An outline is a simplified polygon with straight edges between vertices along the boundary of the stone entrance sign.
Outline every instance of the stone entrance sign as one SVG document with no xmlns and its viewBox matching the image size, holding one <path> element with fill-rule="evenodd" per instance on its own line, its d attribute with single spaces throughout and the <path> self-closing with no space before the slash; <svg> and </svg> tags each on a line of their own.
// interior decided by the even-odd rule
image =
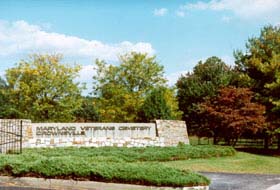
<svg viewBox="0 0 280 190">
<path fill-rule="evenodd" d="M 77 137 L 98 138 L 102 137 L 111 138 L 122 138 L 126 137 L 133 138 L 152 138 L 156 136 L 156 127 L 154 123 L 32 123 L 32 127 L 37 138 L 38 137 L 56 137 L 60 138 L 71 137 Z"/>
<path fill-rule="evenodd" d="M 187 144 L 189 143 L 186 126 L 185 122 L 181 121 L 162 120 L 158 120 L 154 123 L 37 123 L 25 122 L 23 128 L 23 147 L 52 147 L 79 146 L 98 147 L 107 146 L 130 147 L 162 146 L 175 146 L 180 142 Z"/>
</svg>

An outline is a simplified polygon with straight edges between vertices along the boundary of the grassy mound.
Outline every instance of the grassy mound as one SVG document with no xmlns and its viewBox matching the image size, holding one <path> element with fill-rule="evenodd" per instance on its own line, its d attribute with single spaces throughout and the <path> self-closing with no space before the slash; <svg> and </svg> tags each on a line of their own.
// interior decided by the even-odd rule
<svg viewBox="0 0 280 190">
<path fill-rule="evenodd" d="M 53 148 L 25 149 L 21 155 L 0 155 L 0 174 L 14 176 L 28 176 L 50 178 L 88 180 L 146 185 L 179 187 L 186 186 L 207 185 L 211 182 L 206 178 L 198 174 L 166 166 L 158 162 L 177 160 L 183 160 L 197 158 L 205 158 L 225 156 L 230 156 L 235 154 L 235 150 L 229 147 L 207 146 L 192 146 L 183 145 L 176 147 L 167 147 L 161 148 L 157 147 L 141 148 L 119 148 L 115 147 L 93 148 Z"/>
<path fill-rule="evenodd" d="M 52 158 L 42 158 L 33 162 L 28 162 L 24 159 L 1 159 L 1 168 L 0 172 L 5 175 L 20 176 L 28 176 L 50 178 L 68 179 L 89 180 L 108 182 L 124 183 L 145 185 L 164 186 L 172 186 L 177 187 L 201 185 L 206 185 L 210 183 L 208 179 L 203 176 L 191 172 L 183 171 L 169 167 L 167 167 L 157 163 L 110 163 L 110 164 L 103 162 L 89 163 L 82 158 L 64 157 L 56 157 Z"/>
<path fill-rule="evenodd" d="M 66 148 L 57 148 L 49 149 L 51 148 L 31 149 L 25 149 L 24 154 L 37 156 L 40 155 L 47 157 L 58 157 L 67 155 L 80 157 L 87 158 L 93 158 L 99 161 L 104 161 L 102 160 L 117 162 L 123 161 L 127 162 L 146 161 L 157 161 L 161 162 L 165 161 L 182 160 L 201 158 L 221 157 L 226 156 L 232 156 L 236 153 L 235 149 L 231 147 L 213 146 L 197 146 L 182 145 L 175 147 L 158 147 L 136 148 L 122 148 L 114 147 L 92 148 L 87 148 L 83 147 L 79 148 L 70 147 Z"/>
</svg>

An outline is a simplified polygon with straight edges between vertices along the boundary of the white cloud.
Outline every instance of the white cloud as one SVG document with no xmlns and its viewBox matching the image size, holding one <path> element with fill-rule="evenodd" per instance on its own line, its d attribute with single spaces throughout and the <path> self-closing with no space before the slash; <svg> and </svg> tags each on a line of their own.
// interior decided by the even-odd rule
<svg viewBox="0 0 280 190">
<path fill-rule="evenodd" d="M 167 14 L 168 13 L 168 9 L 164 8 L 158 8 L 160 9 L 155 9 L 153 12 L 154 15 L 157 16 L 163 16 Z"/>
<path fill-rule="evenodd" d="M 204 2 L 200 1 L 195 3 L 188 3 L 183 6 L 183 7 L 185 11 L 190 10 L 203 10 L 224 11 L 230 11 L 232 12 L 239 17 L 248 19 L 261 18 L 269 19 L 277 17 L 279 18 L 280 14 L 280 1 L 278 0 L 210 0 L 212 1 Z"/>
<path fill-rule="evenodd" d="M 178 71 L 180 72 L 175 72 L 168 75 L 166 77 L 168 81 L 168 85 L 170 86 L 174 86 L 178 80 L 182 75 L 184 75 L 190 71 Z"/>
<path fill-rule="evenodd" d="M 205 10 L 209 8 L 209 3 L 211 4 L 211 2 L 210 2 L 208 3 L 199 1 L 195 3 L 188 3 L 184 6 L 181 6 L 185 9 L 194 9 Z"/>
<path fill-rule="evenodd" d="M 1 79 L 5 78 L 5 72 L 4 71 L 0 71 L 0 78 L 3 78 Z"/>
<path fill-rule="evenodd" d="M 233 56 L 225 55 L 224 55 L 220 57 L 226 64 L 230 66 L 234 66 L 235 62 L 235 60 Z"/>
<path fill-rule="evenodd" d="M 92 78 L 96 72 L 95 73 L 94 66 L 95 65 L 86 65 L 82 66 L 82 67 L 79 73 L 79 82 L 87 82 L 92 80 Z"/>
<path fill-rule="evenodd" d="M 227 16 L 224 16 L 221 18 L 222 22 L 229 23 L 230 22 L 232 18 Z"/>
<path fill-rule="evenodd" d="M 185 17 L 186 15 L 186 9 L 185 5 L 181 5 L 175 12 L 176 16 L 181 17 Z"/>
<path fill-rule="evenodd" d="M 185 12 L 182 10 L 178 10 L 177 12 L 176 10 L 176 15 L 180 17 L 185 17 Z"/>
<path fill-rule="evenodd" d="M 94 40 L 88 40 L 73 36 L 57 33 L 44 31 L 41 27 L 36 25 L 32 25 L 24 21 L 8 22 L 4 21 L 0 21 L 0 56 L 4 57 L 7 56 L 11 56 L 24 55 L 32 53 L 62 53 L 65 57 L 69 57 L 88 58 L 93 59 L 97 58 L 104 59 L 108 61 L 117 61 L 119 55 L 132 51 L 151 54 L 155 54 L 155 51 L 150 43 L 146 43 L 142 42 L 134 43 L 128 41 L 124 41 L 116 44 L 107 44 L 100 41 Z"/>
<path fill-rule="evenodd" d="M 84 83 L 86 86 L 86 90 L 83 91 L 83 95 L 88 95 L 91 91 L 92 93 L 93 87 L 93 77 L 96 73 L 96 71 L 94 69 L 95 66 L 93 65 L 83 65 L 79 73 L 79 77 L 76 78 L 76 81 L 82 83 Z"/>
<path fill-rule="evenodd" d="M 51 24 L 41 25 L 33 25 L 23 21 L 9 22 L 0 20 L 0 58 L 4 59 L 14 57 L 18 58 L 27 57 L 28 54 L 35 53 L 59 53 L 63 54 L 66 60 L 75 61 L 85 60 L 86 64 L 88 64 L 96 58 L 103 59 L 109 62 L 114 62 L 118 61 L 118 56 L 131 51 L 146 53 L 153 55 L 155 51 L 150 43 L 146 43 L 142 42 L 134 43 L 126 41 L 114 44 L 108 44 L 95 40 L 88 40 L 73 36 L 51 32 L 46 32 L 45 29 L 51 29 Z M 92 90 L 92 78 L 95 72 L 93 69 L 94 65 L 84 65 L 82 67 L 76 80 L 82 83 L 86 83 L 87 90 L 82 93 L 85 95 Z M 4 75 L 4 71 L 0 71 L 0 76 Z"/>
<path fill-rule="evenodd" d="M 171 86 L 175 85 L 179 78 L 183 75 L 187 74 L 189 72 L 191 73 L 192 72 L 194 67 L 199 61 L 203 60 L 203 61 L 207 59 L 208 58 L 200 58 L 198 59 L 190 59 L 183 62 L 185 62 L 186 70 L 183 70 L 171 73 L 166 75 L 166 77 L 168 81 L 168 85 Z"/>
</svg>

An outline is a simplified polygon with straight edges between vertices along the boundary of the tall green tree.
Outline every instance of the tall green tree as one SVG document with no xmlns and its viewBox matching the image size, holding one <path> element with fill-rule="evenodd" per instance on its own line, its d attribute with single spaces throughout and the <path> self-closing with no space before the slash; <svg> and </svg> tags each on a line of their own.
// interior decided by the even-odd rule
<svg viewBox="0 0 280 190">
<path fill-rule="evenodd" d="M 179 106 L 180 110 L 183 111 L 183 118 L 186 122 L 191 133 L 199 135 L 203 135 L 197 133 L 203 132 L 204 126 L 207 122 L 204 118 L 200 113 L 198 109 L 198 104 L 203 102 L 204 98 L 208 97 L 212 97 L 216 95 L 219 88 L 227 86 L 231 84 L 233 80 L 234 76 L 233 72 L 230 67 L 225 64 L 220 58 L 214 56 L 209 58 L 204 62 L 201 61 L 194 67 L 193 72 L 190 72 L 183 76 L 179 78 L 176 84 L 178 91 L 177 98 L 178 96 Z"/>
<path fill-rule="evenodd" d="M 140 121 L 147 122 L 157 119 L 180 119 L 181 114 L 179 110 L 178 111 L 178 106 L 177 101 L 173 93 L 172 94 L 172 89 L 170 89 L 163 87 L 159 87 L 154 89 L 147 95 L 143 104 L 141 107 L 139 114 Z"/>
<path fill-rule="evenodd" d="M 83 99 L 81 107 L 76 110 L 75 109 L 74 115 L 75 113 L 75 121 L 80 122 L 94 122 L 99 121 L 99 116 L 98 109 L 95 105 L 95 98 L 87 96 L 88 97 L 83 97 Z"/>
<path fill-rule="evenodd" d="M 95 82 L 94 85 L 94 92 L 98 99 L 100 117 L 102 121 L 119 122 L 130 122 L 139 120 L 138 115 L 139 110 L 144 101 L 144 97 L 156 86 L 160 86 L 164 85 L 166 81 L 162 74 L 164 74 L 163 67 L 156 60 L 154 56 L 151 57 L 145 54 L 133 52 L 119 57 L 120 64 L 116 66 L 107 64 L 103 61 L 96 60 L 96 74 L 93 78 Z"/>
<path fill-rule="evenodd" d="M 267 26 L 261 29 L 260 36 L 256 37 L 250 38 L 246 44 L 246 52 L 238 51 L 235 52 L 236 64 L 236 68 L 245 74 L 249 76 L 252 82 L 252 87 L 253 91 L 257 94 L 256 99 L 264 105 L 266 106 L 266 115 L 271 125 L 269 129 L 271 133 L 272 132 L 278 133 L 278 147 L 280 150 L 280 133 L 279 135 L 280 127 L 280 64 L 280 27 Z"/>
<path fill-rule="evenodd" d="M 80 68 L 79 66 L 72 66 L 61 63 L 62 57 L 61 55 L 40 55 L 37 54 L 30 56 L 30 59 L 21 61 L 13 68 L 7 70 L 6 73 L 7 84 L 9 88 L 6 92 L 10 97 L 11 102 L 20 114 L 20 117 L 31 119 L 34 121 L 72 121 L 74 118 L 73 112 L 81 105 L 81 91 L 82 87 L 77 83 L 73 81 L 78 75 Z"/>
<path fill-rule="evenodd" d="M 6 92 L 9 91 L 9 87 L 4 79 L 0 77 L 0 112 L 0 118 L 4 118 L 8 119 L 19 118 L 21 117 L 21 115 L 15 107 L 11 102 L 11 96 Z"/>
<path fill-rule="evenodd" d="M 0 105 L 1 103 L 0 110 L 0 118 L 2 118 L 6 117 L 7 104 L 8 102 L 7 103 L 7 98 L 4 93 L 7 88 L 6 82 L 0 77 Z"/>
</svg>

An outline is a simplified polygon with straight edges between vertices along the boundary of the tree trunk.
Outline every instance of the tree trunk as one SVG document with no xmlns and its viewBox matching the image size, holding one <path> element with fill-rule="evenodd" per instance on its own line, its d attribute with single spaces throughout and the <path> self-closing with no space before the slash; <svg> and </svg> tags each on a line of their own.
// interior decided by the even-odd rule
<svg viewBox="0 0 280 190">
<path fill-rule="evenodd" d="M 269 136 L 266 134 L 264 134 L 264 149 L 267 150 L 268 150 L 269 146 Z"/>
<path fill-rule="evenodd" d="M 278 132 L 277 137 L 278 139 L 277 144 L 277 148 L 279 152 L 280 150 L 280 134 Z"/>
<path fill-rule="evenodd" d="M 216 145 L 217 143 L 217 139 L 216 135 L 214 135 L 213 140 L 213 144 Z"/>
<path fill-rule="evenodd" d="M 233 141 L 232 146 L 235 147 L 237 143 L 238 139 L 238 138 L 239 137 L 233 139 Z"/>
<path fill-rule="evenodd" d="M 225 141 L 227 146 L 230 146 L 231 144 L 231 138 L 227 137 L 226 136 Z"/>
</svg>

